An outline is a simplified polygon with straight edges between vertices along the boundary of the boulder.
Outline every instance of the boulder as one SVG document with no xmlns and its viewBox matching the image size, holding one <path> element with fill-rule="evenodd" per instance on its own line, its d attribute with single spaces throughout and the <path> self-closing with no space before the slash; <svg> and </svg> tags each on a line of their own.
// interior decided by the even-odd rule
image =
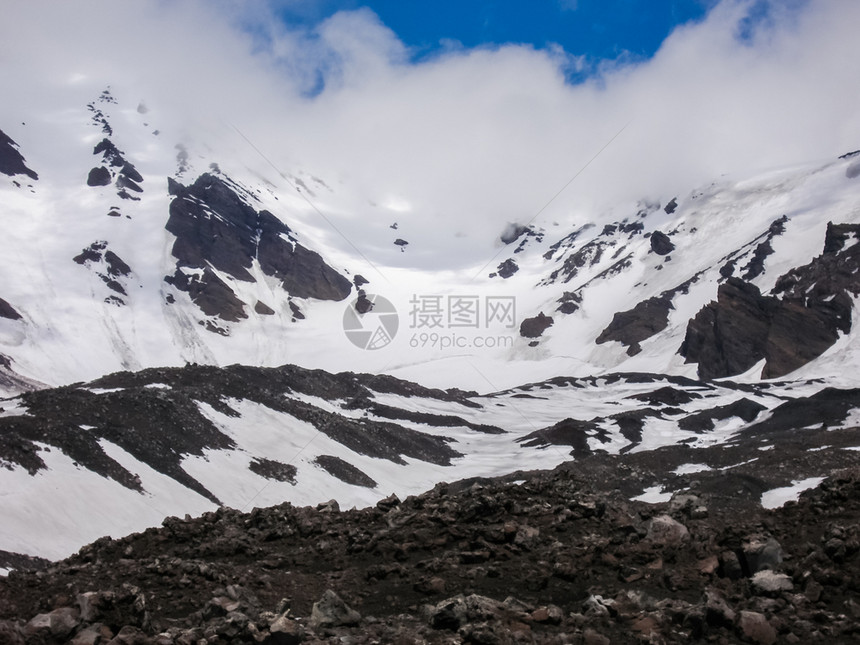
<svg viewBox="0 0 860 645">
<path fill-rule="evenodd" d="M 650 238 L 651 249 L 657 254 L 663 256 L 667 255 L 673 251 L 676 248 L 667 235 L 659 231 L 654 231 Z"/>
<path fill-rule="evenodd" d="M 738 625 L 738 629 L 744 638 L 754 643 L 761 645 L 773 645 L 777 640 L 777 632 L 764 615 L 758 612 L 746 611 L 741 611 Z"/>
<path fill-rule="evenodd" d="M 665 546 L 677 546 L 689 541 L 690 537 L 688 528 L 668 515 L 659 515 L 651 520 L 648 525 L 646 539 L 653 543 Z"/>
<path fill-rule="evenodd" d="M 520 336 L 527 338 L 536 338 L 541 336 L 546 329 L 553 325 L 553 318 L 541 312 L 536 316 L 531 318 L 527 318 L 523 320 L 520 326 Z"/>
<path fill-rule="evenodd" d="M 52 638 L 59 641 L 63 641 L 70 636 L 80 623 L 80 612 L 74 608 L 65 607 L 46 613 L 37 615 L 25 624 L 22 631 L 28 639 L 43 638 Z"/>
<path fill-rule="evenodd" d="M 321 599 L 313 605 L 310 621 L 311 626 L 315 628 L 324 627 L 332 627 L 357 625 L 361 620 L 361 615 L 356 611 L 351 608 L 332 590 L 327 590 Z"/>
</svg>

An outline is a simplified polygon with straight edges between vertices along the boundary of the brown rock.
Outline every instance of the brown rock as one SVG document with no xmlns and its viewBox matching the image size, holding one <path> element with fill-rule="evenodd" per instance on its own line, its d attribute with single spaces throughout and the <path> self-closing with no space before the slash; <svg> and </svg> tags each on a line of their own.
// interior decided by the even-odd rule
<svg viewBox="0 0 860 645">
<path fill-rule="evenodd" d="M 611 642 L 609 638 L 592 629 L 586 629 L 583 635 L 583 641 L 584 645 L 611 645 Z"/>
<path fill-rule="evenodd" d="M 320 627 L 333 627 L 358 624 L 361 620 L 360 614 L 351 608 L 332 590 L 327 590 L 319 601 L 314 603 L 310 621 L 311 626 L 315 628 Z"/>
<path fill-rule="evenodd" d="M 690 540 L 689 531 L 684 525 L 667 515 L 661 515 L 652 519 L 649 524 L 646 536 L 646 540 L 660 545 L 669 546 L 677 546 Z"/>
<path fill-rule="evenodd" d="M 647 637 L 654 633 L 658 632 L 659 628 L 659 625 L 655 618 L 648 616 L 644 616 L 634 621 L 631 626 L 631 629 L 642 636 Z"/>
<path fill-rule="evenodd" d="M 287 617 L 282 615 L 269 625 L 269 637 L 262 642 L 268 645 L 296 645 L 302 641 L 304 636 L 303 630 L 300 624 L 293 620 Z"/>
<path fill-rule="evenodd" d="M 64 640 L 71 634 L 80 623 L 78 609 L 64 607 L 45 614 L 40 614 L 31 619 L 23 628 L 24 635 L 30 638 L 43 638 L 50 637 L 57 640 Z"/>
<path fill-rule="evenodd" d="M 704 575 L 710 575 L 716 572 L 719 566 L 719 558 L 715 555 L 711 555 L 699 561 L 698 566 L 699 572 Z"/>
<path fill-rule="evenodd" d="M 763 614 L 757 612 L 747 611 L 741 611 L 738 626 L 741 633 L 747 640 L 760 645 L 773 645 L 777 640 L 777 631 L 772 627 Z"/>
</svg>

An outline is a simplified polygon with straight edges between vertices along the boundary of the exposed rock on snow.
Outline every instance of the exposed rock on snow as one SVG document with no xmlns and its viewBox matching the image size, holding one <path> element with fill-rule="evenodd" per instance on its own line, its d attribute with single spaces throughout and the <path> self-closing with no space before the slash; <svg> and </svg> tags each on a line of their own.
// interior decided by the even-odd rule
<svg viewBox="0 0 860 645">
<path fill-rule="evenodd" d="M 233 323 L 247 317 L 245 304 L 214 270 L 239 281 L 255 282 L 251 269 L 256 259 L 262 272 L 277 279 L 284 290 L 295 297 L 325 300 L 342 300 L 348 296 L 352 288 L 349 280 L 327 265 L 320 255 L 299 244 L 289 228 L 268 211 L 256 211 L 223 179 L 207 173 L 202 175 L 189 188 L 172 181 L 169 188 L 174 196 L 166 229 L 176 236 L 172 251 L 177 260 L 175 273 L 165 279 L 181 291 L 186 291 L 205 314 Z"/>
<path fill-rule="evenodd" d="M 551 316 L 546 316 L 543 312 L 539 312 L 536 317 L 524 319 L 520 325 L 520 336 L 527 338 L 537 338 L 541 336 L 546 329 L 553 325 L 553 320 Z"/>
<path fill-rule="evenodd" d="M 19 312 L 12 307 L 4 298 L 0 298 L 0 317 L 12 320 L 21 320 L 21 316 Z"/>
<path fill-rule="evenodd" d="M 25 159 L 18 150 L 18 145 L 0 129 L 0 172 L 9 176 L 24 175 L 33 180 L 38 180 L 38 174 L 27 167 Z"/>
<path fill-rule="evenodd" d="M 860 249 L 856 243 L 846 247 L 846 240 L 855 238 L 860 230 L 858 225 L 834 225 L 829 223 L 823 253 L 807 265 L 793 269 L 778 279 L 773 290 L 774 296 L 764 296 L 755 285 L 731 277 L 719 288 L 717 301 L 706 306 L 689 323 L 686 336 L 680 352 L 688 362 L 697 363 L 700 378 L 716 378 L 735 375 L 745 372 L 762 359 L 766 361 L 762 373 L 763 379 L 783 376 L 816 358 L 836 342 L 840 333 L 848 333 L 851 328 L 852 295 L 860 295 Z"/>
<path fill-rule="evenodd" d="M 491 274 L 490 278 L 497 274 L 501 278 L 505 279 L 509 278 L 519 271 L 519 267 L 513 259 L 509 258 L 498 265 L 496 274 Z"/>
<path fill-rule="evenodd" d="M 669 236 L 659 231 L 654 231 L 650 237 L 650 245 L 652 250 L 657 254 L 663 256 L 667 255 L 675 249 L 675 245 L 670 240 Z"/>
</svg>

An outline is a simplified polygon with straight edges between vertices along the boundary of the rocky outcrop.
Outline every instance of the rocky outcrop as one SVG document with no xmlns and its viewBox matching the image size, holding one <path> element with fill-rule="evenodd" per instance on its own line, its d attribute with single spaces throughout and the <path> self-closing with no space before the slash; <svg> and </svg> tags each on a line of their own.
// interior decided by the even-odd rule
<svg viewBox="0 0 860 645">
<path fill-rule="evenodd" d="M 531 318 L 527 318 L 522 321 L 520 327 L 520 336 L 527 338 L 537 338 L 541 336 L 546 329 L 553 325 L 553 320 L 551 316 L 546 316 L 543 312 L 539 312 L 537 316 Z"/>
<path fill-rule="evenodd" d="M 617 341 L 627 346 L 627 354 L 633 356 L 641 352 L 641 342 L 666 328 L 670 311 L 673 307 L 670 298 L 663 296 L 648 299 L 637 304 L 632 310 L 616 313 L 611 322 L 601 333 L 594 342 L 601 344 L 610 341 Z"/>
<path fill-rule="evenodd" d="M 513 259 L 509 258 L 498 265 L 496 272 L 490 275 L 490 277 L 494 277 L 497 275 L 502 278 L 505 279 L 512 277 L 519 269 L 519 267 Z"/>
<path fill-rule="evenodd" d="M 121 296 L 128 296 L 125 284 L 128 278 L 132 275 L 132 271 L 128 264 L 121 259 L 118 255 L 108 248 L 108 241 L 101 240 L 94 242 L 73 259 L 73 261 L 93 271 L 105 284 L 111 290 Z M 109 302 L 116 304 L 125 304 L 125 301 L 117 296 L 110 296 Z"/>
<path fill-rule="evenodd" d="M 27 167 L 25 159 L 18 150 L 18 145 L 0 129 L 0 172 L 9 176 L 22 175 L 26 176 L 33 180 L 38 180 L 38 174 Z"/>
<path fill-rule="evenodd" d="M 675 248 L 674 244 L 670 240 L 669 236 L 659 231 L 654 231 L 650 237 L 650 242 L 651 250 L 658 255 L 665 256 L 672 252 Z"/>
<path fill-rule="evenodd" d="M 256 259 L 264 274 L 276 278 L 284 290 L 295 297 L 325 300 L 342 300 L 348 296 L 352 288 L 349 280 L 326 264 L 320 255 L 299 244 L 289 227 L 267 211 L 257 211 L 241 196 L 239 188 L 212 174 L 202 174 L 192 186 L 185 187 L 174 181 L 170 181 L 170 193 L 174 196 L 166 229 L 177 237 L 171 251 L 177 260 L 176 271 L 165 280 L 181 291 L 185 291 L 206 315 L 234 323 L 246 317 L 245 304 L 216 272 L 240 281 L 255 282 L 250 270 Z"/>
<path fill-rule="evenodd" d="M 698 363 L 698 376 L 706 379 L 737 375 L 746 371 L 760 361 L 766 361 L 761 375 L 765 379 L 784 376 L 819 356 L 836 342 L 840 334 L 851 330 L 852 296 L 860 295 L 860 248 L 856 241 L 860 235 L 860 225 L 849 224 L 839 225 L 828 224 L 823 253 L 807 265 L 793 269 L 778 279 L 770 297 L 762 295 L 757 287 L 740 279 L 731 277 L 719 287 L 717 301 L 706 306 L 689 322 L 685 339 L 680 351 L 689 363 Z"/>
<path fill-rule="evenodd" d="M 19 320 L 22 318 L 19 312 L 10 304 L 4 299 L 0 297 L 0 318 L 5 318 L 11 320 Z"/>
<path fill-rule="evenodd" d="M 143 177 L 132 164 L 125 159 L 124 154 L 107 136 L 93 148 L 93 155 L 102 155 L 102 165 L 92 168 L 87 177 L 87 185 L 91 187 L 107 186 L 115 181 L 118 196 L 124 199 L 139 200 L 129 192 L 139 193 L 144 192 L 139 183 L 143 182 Z"/>
<path fill-rule="evenodd" d="M 453 643 L 572 643 L 809 642 L 851 643 L 860 631 L 860 607 L 855 599 L 860 560 L 860 472 L 839 474 L 780 510 L 700 511 L 708 497 L 652 505 L 628 501 L 609 486 L 603 493 L 593 472 L 565 466 L 551 472 L 519 474 L 517 479 L 456 482 L 401 501 L 394 496 L 366 509 L 341 512 L 335 503 L 299 508 L 287 503 L 246 513 L 222 508 L 195 518 L 166 518 L 162 527 L 118 539 L 102 538 L 66 560 L 0 577 L 0 639 L 9 644 L 114 642 L 150 645 L 193 643 Z"/>
<path fill-rule="evenodd" d="M 128 488 L 142 493 L 140 479 L 104 452 L 100 440 L 113 442 L 141 462 L 216 503 L 217 498 L 181 467 L 187 456 L 202 456 L 210 450 L 235 450 L 236 443 L 199 408 L 202 402 L 231 417 L 238 414 L 225 400 L 249 400 L 313 425 L 319 432 L 357 453 L 403 465 L 406 457 L 445 467 L 462 454 L 450 447 L 448 438 L 441 434 L 432 435 L 385 419 L 384 411 L 373 409 L 372 390 L 413 393 L 448 400 L 466 400 L 461 393 L 436 393 L 402 381 L 350 374 L 336 375 L 290 366 L 274 368 L 188 366 L 109 375 L 89 384 L 26 393 L 22 398 L 27 414 L 0 416 L 0 463 L 18 466 L 33 475 L 46 468 L 39 445 L 43 444 L 62 451 L 81 466 Z M 349 413 L 339 414 L 285 395 L 297 391 L 329 399 L 347 399 L 359 402 L 351 408 L 372 411 L 374 418 L 353 418 Z M 372 479 L 343 459 L 322 456 L 317 464 L 344 481 L 363 486 L 376 486 Z M 250 461 L 249 470 L 274 481 L 295 483 L 296 467 L 261 456 Z M 463 419 L 404 411 L 387 415 L 433 423 L 438 419 L 438 427 L 471 424 Z M 499 428 L 471 423 L 479 431 L 501 433 Z"/>
</svg>

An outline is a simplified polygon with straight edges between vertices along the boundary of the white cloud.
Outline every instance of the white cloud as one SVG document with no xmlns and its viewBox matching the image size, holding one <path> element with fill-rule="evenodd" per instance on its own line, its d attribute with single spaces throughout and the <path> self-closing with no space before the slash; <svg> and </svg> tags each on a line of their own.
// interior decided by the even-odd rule
<svg viewBox="0 0 860 645">
<path fill-rule="evenodd" d="M 388 262 L 433 265 L 441 255 L 462 257 L 465 264 L 480 263 L 493 243 L 488 232 L 498 233 L 507 222 L 528 220 L 626 123 L 629 127 L 539 218 L 548 222 L 597 217 L 604 208 L 645 198 L 665 200 L 728 172 L 739 174 L 833 156 L 860 147 L 860 60 L 855 54 L 853 30 L 860 21 L 860 4 L 851 0 L 819 0 L 782 10 L 779 2 L 740 39 L 753 3 L 745 0 L 723 0 L 703 22 L 676 29 L 653 59 L 640 64 L 604 64 L 601 78 L 575 87 L 565 83 L 564 69 L 577 63 L 557 49 L 539 50 L 521 46 L 474 49 L 452 47 L 432 59 L 410 64 L 408 50 L 370 10 L 339 13 L 312 30 L 290 31 L 272 19 L 271 6 L 261 2 L 194 2 L 124 3 L 90 0 L 70 4 L 29 0 L 7 3 L 0 31 L 0 56 L 7 89 L 21 83 L 62 86 L 73 74 L 83 74 L 97 87 L 108 83 L 138 90 L 156 116 L 176 115 L 175 131 L 198 129 L 242 147 L 229 125 L 234 124 L 286 173 L 304 171 L 324 179 L 335 191 L 319 195 L 320 204 L 361 247 Z M 399 234 L 410 241 L 409 253 L 402 253 L 387 240 L 392 211 L 383 207 L 394 195 L 411 209 L 399 216 Z M 41 95 L 22 86 L 0 110 L 2 119 L 11 119 L 15 109 L 38 110 Z"/>
</svg>

